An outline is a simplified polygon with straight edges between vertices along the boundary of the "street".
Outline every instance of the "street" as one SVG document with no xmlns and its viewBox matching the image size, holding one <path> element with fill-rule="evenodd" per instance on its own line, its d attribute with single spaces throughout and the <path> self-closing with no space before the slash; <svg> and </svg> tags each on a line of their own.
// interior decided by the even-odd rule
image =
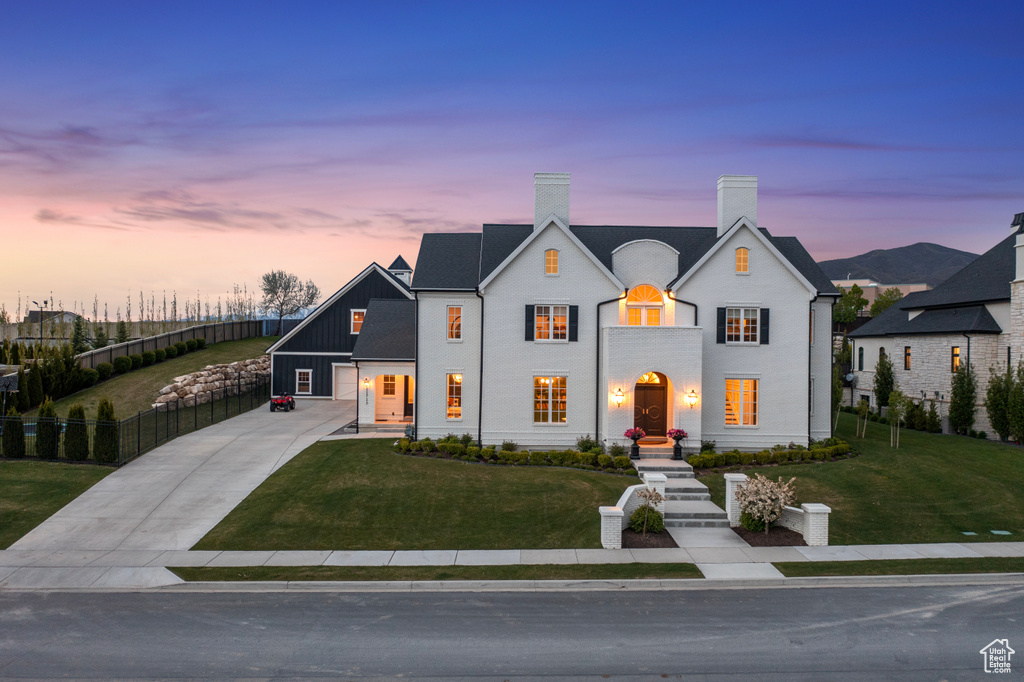
<svg viewBox="0 0 1024 682">
<path fill-rule="evenodd" d="M 856 588 L 752 589 L 631 592 L 453 592 L 449 593 L 227 592 L 0 592 L 0 678 L 283 678 L 394 677 L 424 679 L 583 679 L 650 678 L 795 680 L 799 679 L 956 679 L 983 676 L 980 649 L 995 638 L 1006 638 L 1012 648 L 1024 645 L 1024 585 Z"/>
</svg>

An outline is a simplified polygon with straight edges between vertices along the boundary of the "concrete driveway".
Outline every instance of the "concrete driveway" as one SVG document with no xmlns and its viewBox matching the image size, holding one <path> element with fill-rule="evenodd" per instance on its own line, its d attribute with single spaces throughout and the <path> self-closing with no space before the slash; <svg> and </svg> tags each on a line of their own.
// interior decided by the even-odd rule
<svg viewBox="0 0 1024 682">
<path fill-rule="evenodd" d="M 299 400 L 295 410 L 287 413 L 258 409 L 173 440 L 112 473 L 11 546 L 10 550 L 59 550 L 70 553 L 104 554 L 112 550 L 164 551 L 189 549 L 271 474 L 305 448 L 351 421 L 355 416 L 355 401 Z"/>
</svg>

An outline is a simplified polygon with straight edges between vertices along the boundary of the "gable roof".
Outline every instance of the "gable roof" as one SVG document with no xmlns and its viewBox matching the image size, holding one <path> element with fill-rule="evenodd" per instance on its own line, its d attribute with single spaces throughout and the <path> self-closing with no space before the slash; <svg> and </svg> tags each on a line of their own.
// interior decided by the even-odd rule
<svg viewBox="0 0 1024 682">
<path fill-rule="evenodd" d="M 373 271 L 382 275 L 386 280 L 394 285 L 408 299 L 412 298 L 408 285 L 375 262 L 373 262 L 320 305 L 289 332 L 282 337 L 264 352 L 270 354 L 282 346 L 350 290 Z"/>
<path fill-rule="evenodd" d="M 392 360 L 415 361 L 415 301 L 406 299 L 371 299 L 368 304 L 363 324 L 351 356 L 352 360 Z"/>
<path fill-rule="evenodd" d="M 397 270 L 402 271 L 410 271 L 413 269 L 409 265 L 400 254 L 395 260 L 388 268 L 389 271 Z"/>
<path fill-rule="evenodd" d="M 431 233 L 423 236 L 412 287 L 417 290 L 475 290 L 478 284 L 488 278 L 533 232 L 533 224 L 489 224 L 483 224 L 481 233 Z M 717 227 L 571 225 L 570 231 L 605 269 L 611 272 L 613 263 L 612 251 L 628 242 L 645 239 L 663 242 L 679 252 L 679 273 L 687 273 L 717 242 Z M 772 237 L 764 227 L 758 229 L 780 254 L 815 287 L 820 295 L 838 295 L 837 290 L 795 237 Z"/>
</svg>

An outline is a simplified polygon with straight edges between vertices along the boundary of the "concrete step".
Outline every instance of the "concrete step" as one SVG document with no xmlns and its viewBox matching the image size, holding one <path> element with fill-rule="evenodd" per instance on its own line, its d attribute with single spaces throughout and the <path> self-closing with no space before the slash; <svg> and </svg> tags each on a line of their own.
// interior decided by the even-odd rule
<svg viewBox="0 0 1024 682">
<path fill-rule="evenodd" d="M 710 494 L 706 493 L 673 493 L 666 490 L 665 496 L 668 501 L 710 501 L 711 499 Z"/>
<path fill-rule="evenodd" d="M 729 524 L 728 519 L 721 520 L 713 519 L 666 519 L 665 523 L 666 527 L 681 528 L 729 528 Z"/>
</svg>

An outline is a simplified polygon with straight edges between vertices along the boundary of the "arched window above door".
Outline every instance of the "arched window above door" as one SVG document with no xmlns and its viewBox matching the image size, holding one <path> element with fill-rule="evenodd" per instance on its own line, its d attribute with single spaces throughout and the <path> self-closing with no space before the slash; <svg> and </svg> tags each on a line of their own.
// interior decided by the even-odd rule
<svg viewBox="0 0 1024 682">
<path fill-rule="evenodd" d="M 627 324 L 631 326 L 660 326 L 663 315 L 664 301 L 660 290 L 650 285 L 642 284 L 633 288 L 627 295 Z"/>
</svg>

